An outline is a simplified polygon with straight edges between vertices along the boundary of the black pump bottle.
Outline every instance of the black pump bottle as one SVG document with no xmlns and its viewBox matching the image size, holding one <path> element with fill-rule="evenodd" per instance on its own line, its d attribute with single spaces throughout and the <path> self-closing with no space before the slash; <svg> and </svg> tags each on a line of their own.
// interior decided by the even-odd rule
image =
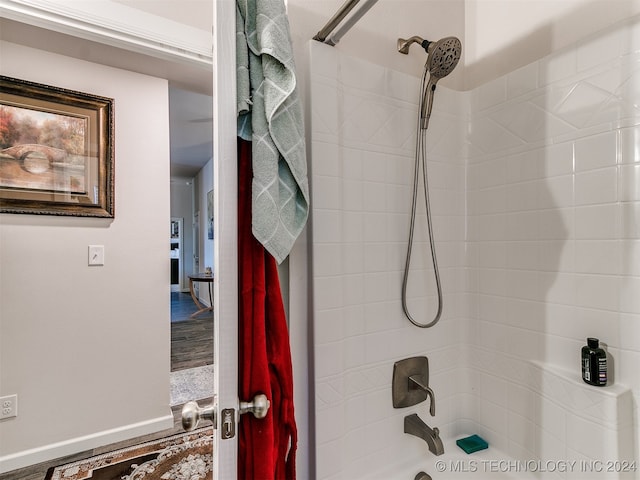
<svg viewBox="0 0 640 480">
<path fill-rule="evenodd" d="M 587 345 L 582 347 L 581 353 L 582 367 L 582 379 L 588 384 L 596 386 L 605 386 L 607 382 L 607 366 L 606 353 L 603 349 L 599 347 L 599 340 L 596 338 L 587 338 Z"/>
</svg>

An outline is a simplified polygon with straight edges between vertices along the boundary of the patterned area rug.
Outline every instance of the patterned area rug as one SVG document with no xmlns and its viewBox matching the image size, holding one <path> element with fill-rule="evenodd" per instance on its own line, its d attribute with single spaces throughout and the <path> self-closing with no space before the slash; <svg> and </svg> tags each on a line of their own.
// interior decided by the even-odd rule
<svg viewBox="0 0 640 480">
<path fill-rule="evenodd" d="M 96 456 L 49 469 L 45 480 L 82 480 L 86 479 L 97 480 L 212 480 L 213 429 L 209 427 L 177 435 Z"/>
</svg>

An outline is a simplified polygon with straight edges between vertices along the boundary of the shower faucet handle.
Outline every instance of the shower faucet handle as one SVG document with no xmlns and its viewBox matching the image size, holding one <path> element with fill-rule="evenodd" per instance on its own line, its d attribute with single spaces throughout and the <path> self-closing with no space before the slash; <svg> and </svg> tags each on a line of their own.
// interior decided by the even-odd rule
<svg viewBox="0 0 640 480">
<path fill-rule="evenodd" d="M 429 412 L 431 416 L 435 416 L 435 396 L 433 391 L 428 385 L 424 383 L 422 375 L 413 375 L 408 377 L 409 385 L 409 389 L 416 389 L 426 392 L 427 398 L 431 397 Z"/>
<path fill-rule="evenodd" d="M 402 408 L 416 405 L 426 400 L 431 396 L 430 415 L 435 416 L 435 398 L 433 390 L 429 386 L 429 366 L 427 357 L 422 356 L 418 357 L 412 357 L 395 362 L 393 371 L 392 390 L 392 400 L 394 408 Z"/>
</svg>

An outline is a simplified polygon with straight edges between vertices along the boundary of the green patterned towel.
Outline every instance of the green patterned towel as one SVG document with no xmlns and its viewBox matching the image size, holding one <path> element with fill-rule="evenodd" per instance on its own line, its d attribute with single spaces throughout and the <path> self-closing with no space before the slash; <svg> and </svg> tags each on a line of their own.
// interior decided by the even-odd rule
<svg viewBox="0 0 640 480">
<path fill-rule="evenodd" d="M 237 0 L 236 28 L 237 52 L 238 134 L 243 139 L 252 141 L 253 169 L 252 202 L 253 234 L 280 263 L 287 257 L 296 239 L 304 227 L 309 212 L 309 197 L 302 106 L 297 93 L 295 70 L 288 20 L 282 0 Z"/>
</svg>

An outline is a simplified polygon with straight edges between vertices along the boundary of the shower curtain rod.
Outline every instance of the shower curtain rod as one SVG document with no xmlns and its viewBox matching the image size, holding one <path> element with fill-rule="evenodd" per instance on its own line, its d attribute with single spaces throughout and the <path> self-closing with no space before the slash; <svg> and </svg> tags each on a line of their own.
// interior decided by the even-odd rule
<svg viewBox="0 0 640 480">
<path fill-rule="evenodd" d="M 313 39 L 333 46 L 337 44 L 344 35 L 365 13 L 369 11 L 378 0 L 365 0 L 364 4 L 357 10 L 354 13 L 332 36 L 331 33 L 361 0 L 347 0 L 327 23 L 313 38 Z"/>
</svg>

